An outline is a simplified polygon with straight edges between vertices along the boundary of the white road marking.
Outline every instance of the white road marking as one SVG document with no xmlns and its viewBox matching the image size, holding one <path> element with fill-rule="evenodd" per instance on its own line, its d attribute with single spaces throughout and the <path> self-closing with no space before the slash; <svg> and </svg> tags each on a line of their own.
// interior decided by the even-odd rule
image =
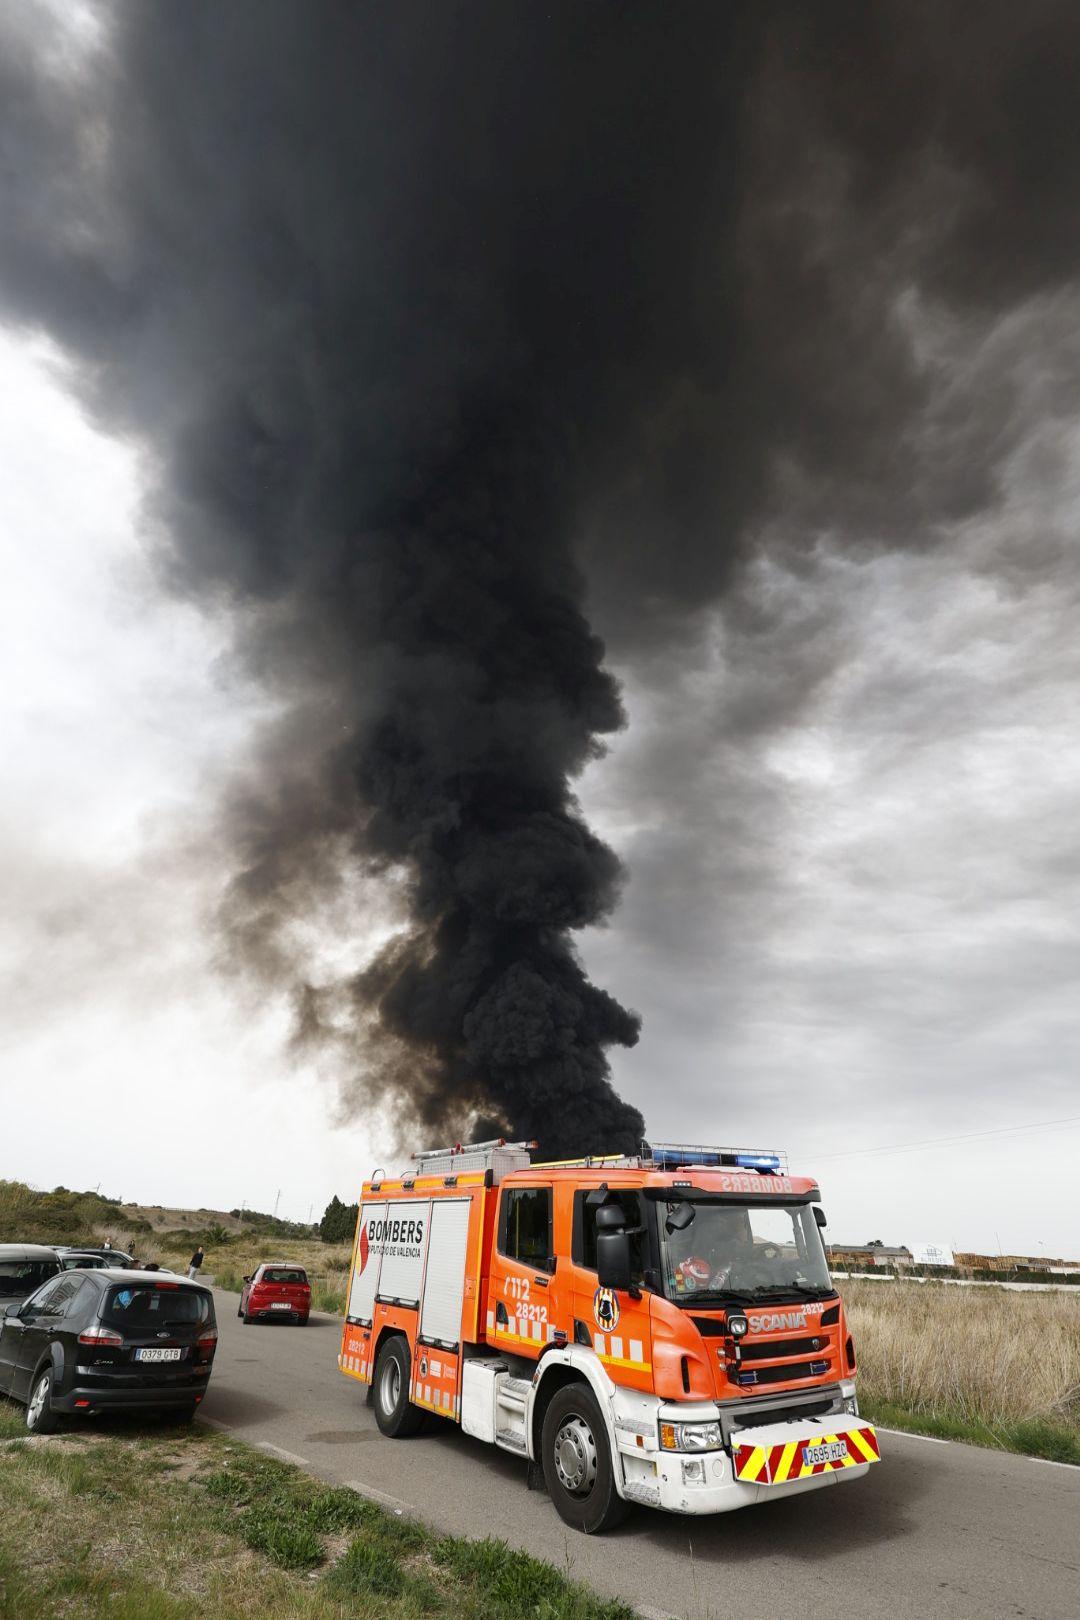
<svg viewBox="0 0 1080 1620">
<path fill-rule="evenodd" d="M 1080 1474 L 1080 1465 L 1035 1456 L 1025 1453 L 1019 1453 L 997 1448 L 983 1447 L 970 1447 L 992 1455 L 1005 1456 L 1062 1468 Z M 940 1445 L 961 1444 L 971 1444 L 960 1440 L 954 1441 L 921 1434 L 911 1431 L 901 1431 L 889 1429 L 874 1423 L 875 1429 L 879 1432 L 908 1439 L 921 1440 Z"/>
<path fill-rule="evenodd" d="M 307 1459 L 267 1441 L 254 1441 L 255 1446 L 259 1449 L 270 1452 L 290 1462 L 309 1469 L 311 1465 Z"/>
<path fill-rule="evenodd" d="M 384 1492 L 363 1482 L 351 1480 L 346 1482 L 348 1487 L 364 1497 L 389 1506 L 399 1515 L 405 1512 L 419 1516 L 419 1510 L 401 1499 Z"/>
<path fill-rule="evenodd" d="M 637 1602 L 635 1606 L 635 1613 L 643 1620 L 675 1620 L 670 1611 L 663 1611 Z"/>
<path fill-rule="evenodd" d="M 1072 1470 L 1076 1474 L 1080 1474 L 1080 1465 L 1033 1456 L 1023 1453 L 1010 1453 L 1005 1454 L 1012 1456 L 1021 1456 L 1030 1461 Z"/>
</svg>

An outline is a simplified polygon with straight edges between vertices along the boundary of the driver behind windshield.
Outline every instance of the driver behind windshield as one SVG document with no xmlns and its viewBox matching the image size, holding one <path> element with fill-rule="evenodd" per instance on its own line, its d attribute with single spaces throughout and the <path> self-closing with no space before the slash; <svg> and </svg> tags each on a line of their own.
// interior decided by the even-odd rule
<svg viewBox="0 0 1080 1620">
<path fill-rule="evenodd" d="M 668 1298 L 685 1301 L 730 1294 L 756 1296 L 784 1289 L 822 1293 L 832 1289 L 826 1259 L 815 1221 L 808 1208 L 762 1206 L 753 1208 L 703 1201 L 696 1201 L 692 1220 L 669 1230 L 666 1220 L 661 1223 L 661 1241 Z"/>
<path fill-rule="evenodd" d="M 675 1294 L 717 1291 L 731 1287 L 741 1265 L 753 1257 L 754 1249 L 752 1232 L 746 1210 L 717 1207 L 699 1211 L 695 1226 L 673 1236 L 682 1240 L 678 1247 L 689 1249 L 696 1244 L 699 1252 L 686 1253 L 676 1259 L 674 1279 Z M 669 1254 L 672 1246 L 669 1238 Z"/>
</svg>

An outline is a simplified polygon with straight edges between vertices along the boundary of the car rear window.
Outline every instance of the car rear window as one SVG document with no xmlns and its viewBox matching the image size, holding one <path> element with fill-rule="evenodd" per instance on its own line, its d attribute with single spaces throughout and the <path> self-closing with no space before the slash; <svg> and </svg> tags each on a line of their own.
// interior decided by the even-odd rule
<svg viewBox="0 0 1080 1620">
<path fill-rule="evenodd" d="M 129 1285 L 119 1284 L 108 1292 L 101 1313 L 101 1321 L 130 1328 L 151 1327 L 161 1324 L 200 1324 L 214 1321 L 212 1297 L 204 1290 L 164 1285 Z"/>
<path fill-rule="evenodd" d="M 261 1281 L 271 1283 L 307 1283 L 306 1272 L 301 1268 L 269 1268 L 263 1271 Z"/>
<path fill-rule="evenodd" d="M 50 1260 L 6 1261 L 0 1261 L 0 1298 L 25 1298 L 51 1277 L 56 1275 L 60 1269 L 58 1261 Z"/>
</svg>

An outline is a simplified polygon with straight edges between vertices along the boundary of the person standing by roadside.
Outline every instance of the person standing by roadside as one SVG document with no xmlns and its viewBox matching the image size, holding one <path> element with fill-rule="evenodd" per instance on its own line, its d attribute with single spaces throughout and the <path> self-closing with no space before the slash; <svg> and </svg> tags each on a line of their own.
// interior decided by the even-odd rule
<svg viewBox="0 0 1080 1620">
<path fill-rule="evenodd" d="M 189 1279 L 194 1280 L 204 1260 L 204 1251 L 201 1243 L 192 1255 L 189 1265 L 187 1275 Z"/>
</svg>

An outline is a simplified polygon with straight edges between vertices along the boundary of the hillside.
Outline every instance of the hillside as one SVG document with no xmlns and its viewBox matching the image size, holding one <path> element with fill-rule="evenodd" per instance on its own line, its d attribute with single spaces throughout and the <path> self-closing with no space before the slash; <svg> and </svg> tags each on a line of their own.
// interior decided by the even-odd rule
<svg viewBox="0 0 1080 1620">
<path fill-rule="evenodd" d="M 309 1237 L 315 1229 L 304 1224 L 281 1220 L 261 1212 L 137 1204 L 94 1192 L 79 1192 L 60 1187 L 46 1192 L 17 1181 L 0 1181 L 0 1242 L 18 1241 L 98 1244 L 108 1240 L 140 1254 L 150 1248 L 197 1241 L 223 1248 L 252 1239 L 301 1239 Z"/>
</svg>

